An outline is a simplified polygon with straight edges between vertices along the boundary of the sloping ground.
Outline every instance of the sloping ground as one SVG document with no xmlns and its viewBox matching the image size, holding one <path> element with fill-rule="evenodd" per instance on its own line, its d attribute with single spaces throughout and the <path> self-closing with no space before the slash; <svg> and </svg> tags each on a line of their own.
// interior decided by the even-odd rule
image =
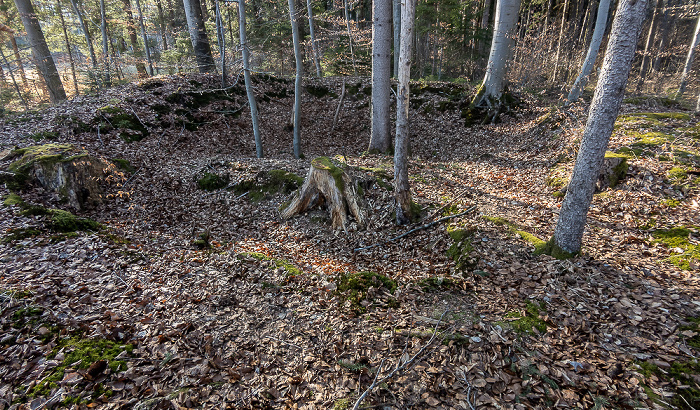
<svg viewBox="0 0 700 410">
<path fill-rule="evenodd" d="M 202 95 L 197 90 L 217 88 L 215 78 L 192 76 L 154 80 L 79 99 L 42 112 L 3 119 L 0 129 L 3 148 L 31 145 L 48 138 L 58 143 L 69 142 L 110 159 L 126 159 L 133 168 L 125 184 L 113 188 L 106 205 L 85 214 L 107 226 L 69 234 L 52 232 L 50 215 L 29 215 L 17 199 L 0 208 L 2 315 L 0 343 L 0 406 L 142 408 L 348 408 L 373 381 L 381 365 L 382 375 L 429 344 L 413 365 L 370 393 L 362 404 L 403 408 L 626 408 L 697 407 L 700 403 L 697 318 L 700 307 L 698 284 L 698 121 L 688 115 L 623 116 L 610 147 L 629 156 L 628 179 L 594 198 L 582 256 L 566 261 L 533 255 L 533 242 L 551 235 L 561 200 L 554 195 L 571 167 L 585 117 L 583 107 L 564 114 L 528 105 L 494 126 L 464 128 L 459 114 L 460 99 L 469 92 L 446 85 L 417 94 L 412 113 L 411 179 L 416 202 L 424 208 L 423 223 L 476 206 L 475 212 L 374 248 L 355 251 L 406 232 L 391 222 L 391 158 L 360 155 L 370 138 L 366 86 L 354 78 L 335 131 L 330 132 L 341 83 L 333 78 L 315 82 L 315 96 L 304 96 L 303 160 L 291 159 L 291 82 L 266 79 L 257 83 L 266 160 L 255 160 L 251 129 L 240 87 Z M 372 213 L 366 231 L 332 232 L 322 210 L 282 222 L 276 209 L 288 196 L 249 182 L 265 180 L 266 171 L 281 169 L 305 176 L 310 158 L 328 155 L 378 179 L 364 194 Z M 35 188 L 20 192 L 22 200 L 52 208 L 62 206 Z M 206 175 L 219 190 L 203 191 L 196 182 Z M 367 270 L 395 280 L 396 284 L 375 275 L 346 276 Z M 644 107 L 625 105 L 625 112 L 645 112 Z"/>
</svg>

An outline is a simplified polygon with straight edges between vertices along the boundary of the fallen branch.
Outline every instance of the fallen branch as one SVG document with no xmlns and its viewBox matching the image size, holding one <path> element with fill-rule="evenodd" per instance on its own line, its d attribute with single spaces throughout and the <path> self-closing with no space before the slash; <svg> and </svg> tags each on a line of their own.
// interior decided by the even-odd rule
<svg viewBox="0 0 700 410">
<path fill-rule="evenodd" d="M 331 133 L 333 132 L 336 126 L 339 113 L 343 104 L 345 96 L 345 79 L 343 79 L 343 80 L 340 99 L 337 107 L 335 113 L 333 120 L 331 131 Z"/>
<path fill-rule="evenodd" d="M 408 231 L 396 237 L 365 247 L 357 248 L 353 249 L 353 252 L 370 249 L 376 247 L 383 245 L 387 243 L 395 241 L 417 231 L 429 228 L 441 222 L 461 216 L 462 216 L 476 209 L 476 205 L 475 205 L 460 213 L 454 215 L 450 215 L 439 219 L 424 225 L 418 227 Z"/>
<path fill-rule="evenodd" d="M 373 382 L 362 394 L 354 404 L 353 410 L 358 410 L 361 403 L 372 390 L 392 378 L 398 373 L 410 366 L 433 342 L 437 338 L 438 332 L 438 328 L 443 318 L 450 309 L 444 311 L 434 328 L 433 333 L 429 341 L 415 354 L 406 361 L 402 361 L 403 354 L 398 360 L 395 368 L 388 374 L 380 379 L 379 380 L 379 375 L 386 360 L 384 358 L 380 364 Z"/>
</svg>

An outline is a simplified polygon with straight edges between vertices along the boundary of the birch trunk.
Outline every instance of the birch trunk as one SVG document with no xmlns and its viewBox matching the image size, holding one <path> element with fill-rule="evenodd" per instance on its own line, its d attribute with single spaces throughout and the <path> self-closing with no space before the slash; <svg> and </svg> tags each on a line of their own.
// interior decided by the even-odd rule
<svg viewBox="0 0 700 410">
<path fill-rule="evenodd" d="M 97 70 L 97 61 L 93 45 L 91 36 L 87 27 L 84 20 L 83 15 L 78 6 L 77 0 L 71 0 L 72 7 L 78 19 L 83 33 L 85 37 L 86 42 L 90 55 L 92 65 L 94 70 Z"/>
<path fill-rule="evenodd" d="M 692 42 L 689 49 L 681 78 L 679 89 L 675 98 L 678 99 L 682 96 L 685 91 L 687 84 L 689 74 L 691 70 L 695 54 L 695 50 L 700 42 L 700 16 L 698 16 L 697 22 Z"/>
<path fill-rule="evenodd" d="M 66 99 L 66 95 L 59 75 L 40 26 L 32 4 L 30 0 L 14 0 L 15 4 L 17 8 L 27 35 L 27 39 L 31 47 L 35 63 L 45 82 L 49 92 L 49 96 L 52 103 L 56 103 Z"/>
<path fill-rule="evenodd" d="M 144 44 L 144 48 L 149 69 L 150 76 L 153 76 L 154 74 L 153 66 L 151 58 L 150 49 L 148 43 L 148 37 L 147 39 L 144 23 L 143 15 L 139 0 L 135 0 L 138 15 L 141 34 Z"/>
<path fill-rule="evenodd" d="M 563 202 L 554 235 L 549 244 L 553 255 L 563 256 L 580 252 L 588 210 L 592 200 L 597 178 L 623 97 L 647 5 L 647 0 L 621 0 L 616 13 L 600 76 L 590 108 L 587 122 L 569 186 Z"/>
<path fill-rule="evenodd" d="M 575 81 L 567 98 L 567 104 L 577 101 L 585 87 L 592 71 L 602 42 L 606 27 L 610 4 L 610 0 L 601 0 L 598 7 L 596 23 L 592 39 L 584 62 L 580 73 Z"/>
<path fill-rule="evenodd" d="M 212 56 L 210 44 L 207 35 L 202 14 L 202 9 L 199 0 L 183 0 L 186 18 L 189 32 L 194 51 L 199 73 L 204 73 L 215 72 L 216 68 L 214 60 Z"/>
<path fill-rule="evenodd" d="M 657 0 L 655 5 L 654 12 L 647 36 L 643 56 L 642 63 L 640 69 L 640 77 L 637 85 L 637 89 L 640 90 L 644 83 L 645 79 L 650 67 L 651 59 L 651 50 L 654 44 L 654 38 L 657 31 L 662 16 L 663 6 L 663 0 Z"/>
<path fill-rule="evenodd" d="M 64 39 L 66 46 L 66 50 L 68 54 L 72 77 L 75 91 L 75 95 L 79 95 L 79 90 L 78 85 L 75 67 L 71 45 L 67 32 L 65 21 L 62 8 L 61 0 L 57 0 L 56 3 L 57 7 L 57 11 L 59 15 Z"/>
<path fill-rule="evenodd" d="M 399 62 L 400 45 L 401 27 L 401 0 L 392 0 L 392 8 L 393 30 L 393 42 L 394 46 L 393 55 L 393 76 L 398 78 Z"/>
<path fill-rule="evenodd" d="M 498 0 L 496 5 L 495 22 L 492 44 L 489 58 L 484 79 L 478 93 L 474 100 L 474 106 L 479 107 L 488 106 L 489 108 L 501 98 L 505 79 L 507 65 L 512 49 L 513 34 L 517 24 L 520 5 L 520 0 Z"/>
<path fill-rule="evenodd" d="M 296 159 L 301 157 L 300 135 L 301 119 L 301 102 L 302 88 L 303 64 L 300 47 L 299 32 L 294 0 L 288 0 L 293 41 L 294 52 L 296 64 L 295 89 L 294 114 L 293 145 L 294 155 Z"/>
<path fill-rule="evenodd" d="M 100 8 L 101 24 L 102 46 L 103 50 L 104 78 L 104 82 L 107 86 L 111 85 L 110 71 L 109 56 L 109 48 L 107 32 L 107 25 L 105 7 L 104 0 L 99 1 Z"/>
<path fill-rule="evenodd" d="M 314 63 L 316 70 L 317 77 L 321 77 L 323 76 L 320 63 L 320 55 L 319 53 L 315 35 L 312 5 L 312 0 L 307 0 L 307 9 L 309 25 L 309 31 L 312 48 L 313 58 Z"/>
<path fill-rule="evenodd" d="M 558 74 L 560 57 L 561 53 L 561 48 L 563 40 L 565 27 L 566 23 L 566 13 L 568 6 L 570 0 L 565 0 L 564 7 L 563 5 L 561 24 L 558 38 L 556 51 L 554 68 L 551 82 L 552 84 L 556 83 L 557 78 Z"/>
<path fill-rule="evenodd" d="M 394 178 L 396 223 L 400 225 L 408 222 L 412 219 L 411 208 L 412 200 L 408 175 L 409 120 L 409 86 L 415 13 L 416 0 L 401 0 L 401 41 L 399 59 L 396 125 L 396 136 L 394 160 Z"/>
<path fill-rule="evenodd" d="M 392 29 L 391 25 L 392 13 L 391 0 L 374 0 L 372 13 L 373 17 L 372 36 L 372 99 L 371 136 L 368 151 L 373 152 L 386 153 L 391 149 L 390 118 L 390 100 L 391 86 L 390 82 L 391 72 L 391 49 Z"/>
<path fill-rule="evenodd" d="M 259 127 L 257 106 L 253 90 L 249 66 L 249 50 L 247 44 L 246 25 L 245 0 L 238 0 L 239 14 L 239 29 L 240 43 L 242 51 L 242 56 L 244 71 L 244 78 L 247 96 L 251 112 L 251 118 L 253 129 L 257 158 L 263 158 L 263 149 Z"/>
</svg>

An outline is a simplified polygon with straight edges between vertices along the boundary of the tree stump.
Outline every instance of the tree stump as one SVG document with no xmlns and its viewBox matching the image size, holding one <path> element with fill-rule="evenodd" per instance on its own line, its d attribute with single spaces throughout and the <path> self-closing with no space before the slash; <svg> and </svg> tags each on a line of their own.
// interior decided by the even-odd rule
<svg viewBox="0 0 700 410">
<path fill-rule="evenodd" d="M 341 229 L 346 230 L 348 213 L 352 214 L 358 225 L 363 226 L 365 222 L 364 214 L 361 208 L 357 185 L 354 179 L 342 169 L 334 165 L 328 157 L 320 157 L 311 161 L 311 167 L 304 183 L 299 192 L 286 207 L 281 210 L 281 218 L 288 219 L 295 215 L 306 211 L 320 205 L 325 204 L 329 211 L 331 217 L 333 229 Z"/>
</svg>

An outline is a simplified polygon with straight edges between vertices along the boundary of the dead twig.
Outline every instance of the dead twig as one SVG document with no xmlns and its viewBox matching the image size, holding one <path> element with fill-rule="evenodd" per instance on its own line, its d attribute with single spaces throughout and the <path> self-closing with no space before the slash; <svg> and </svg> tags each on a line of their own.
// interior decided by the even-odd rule
<svg viewBox="0 0 700 410">
<path fill-rule="evenodd" d="M 444 317 L 449 311 L 449 309 L 443 312 L 439 320 L 435 325 L 432 336 L 426 344 L 415 354 L 404 361 L 403 359 L 403 355 L 398 359 L 395 368 L 390 373 L 380 379 L 378 378 L 386 359 L 383 359 L 379 366 L 377 373 L 373 382 L 362 394 L 357 400 L 353 406 L 353 410 L 358 410 L 362 402 L 373 389 L 391 379 L 398 373 L 409 367 L 434 341 L 438 335 L 438 328 Z"/>
<path fill-rule="evenodd" d="M 468 190 L 464 189 L 459 195 L 454 198 L 448 203 L 443 206 L 437 210 L 427 218 L 428 220 L 432 219 L 436 216 L 442 211 L 451 205 L 466 194 Z"/>
<path fill-rule="evenodd" d="M 337 107 L 335 113 L 333 120 L 331 131 L 331 133 L 333 132 L 336 126 L 338 117 L 344 101 L 345 95 L 345 79 L 343 79 L 343 80 L 340 99 Z"/>
<path fill-rule="evenodd" d="M 385 244 L 391 242 L 395 241 L 417 231 L 429 228 L 441 222 L 461 216 L 471 212 L 477 208 L 475 205 L 460 213 L 454 215 L 450 215 L 413 229 L 393 238 L 365 247 L 362 247 L 353 249 L 353 252 L 357 252 L 363 250 L 371 249 Z"/>
</svg>

